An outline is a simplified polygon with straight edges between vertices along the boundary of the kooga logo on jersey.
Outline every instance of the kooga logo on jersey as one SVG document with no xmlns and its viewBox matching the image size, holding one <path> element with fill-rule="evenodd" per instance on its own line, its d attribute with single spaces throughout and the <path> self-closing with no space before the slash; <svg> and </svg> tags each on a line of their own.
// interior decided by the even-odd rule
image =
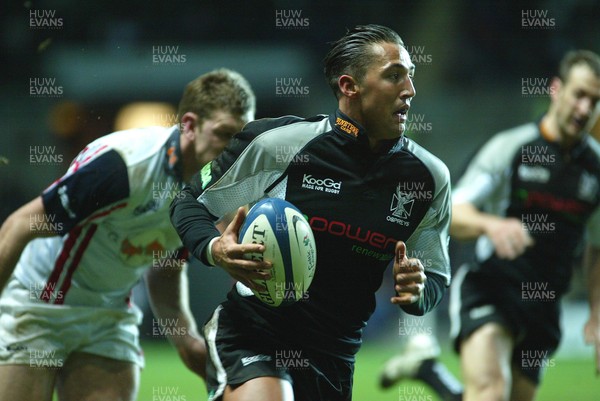
<svg viewBox="0 0 600 401">
<path fill-rule="evenodd" d="M 302 184 L 302 188 L 338 194 L 340 193 L 342 182 L 337 180 L 337 182 L 330 178 L 316 178 L 309 174 L 304 174 Z"/>
</svg>

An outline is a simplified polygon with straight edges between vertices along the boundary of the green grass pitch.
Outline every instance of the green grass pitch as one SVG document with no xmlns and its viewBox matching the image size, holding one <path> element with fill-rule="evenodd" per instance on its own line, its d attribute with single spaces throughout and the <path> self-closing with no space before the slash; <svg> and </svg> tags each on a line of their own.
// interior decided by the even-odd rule
<svg viewBox="0 0 600 401">
<path fill-rule="evenodd" d="M 138 401 L 198 401 L 207 399 L 204 383 L 185 368 L 170 345 L 165 342 L 145 342 L 143 346 L 146 357 L 146 367 L 142 373 Z M 440 399 L 417 381 L 406 381 L 385 391 L 379 389 L 377 383 L 379 372 L 384 361 L 396 352 L 394 344 L 370 342 L 364 345 L 357 358 L 353 401 L 440 401 Z M 536 401 L 593 401 L 600 400 L 600 378 L 595 377 L 590 348 L 590 357 L 585 359 L 557 359 L 552 367 L 548 368 Z M 442 359 L 452 373 L 458 374 L 458 360 L 454 354 L 444 351 Z"/>
</svg>

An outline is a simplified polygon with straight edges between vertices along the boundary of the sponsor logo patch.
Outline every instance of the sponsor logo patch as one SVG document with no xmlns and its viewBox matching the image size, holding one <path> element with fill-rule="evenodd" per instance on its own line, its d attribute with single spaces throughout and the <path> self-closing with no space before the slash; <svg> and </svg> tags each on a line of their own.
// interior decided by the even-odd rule
<svg viewBox="0 0 600 401">
<path fill-rule="evenodd" d="M 336 181 L 330 178 L 322 178 L 314 177 L 310 174 L 304 174 L 302 182 L 302 188 L 335 194 L 339 194 L 341 190 L 342 185 L 342 181 Z"/>
<path fill-rule="evenodd" d="M 355 125 L 337 116 L 336 121 L 336 125 L 343 131 L 347 133 L 356 137 L 358 136 L 359 130 Z"/>
</svg>

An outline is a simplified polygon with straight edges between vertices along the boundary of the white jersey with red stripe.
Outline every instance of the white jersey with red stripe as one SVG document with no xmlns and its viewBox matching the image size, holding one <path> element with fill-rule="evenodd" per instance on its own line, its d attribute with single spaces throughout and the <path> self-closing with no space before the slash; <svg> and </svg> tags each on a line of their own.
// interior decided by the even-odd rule
<svg viewBox="0 0 600 401">
<path fill-rule="evenodd" d="M 180 134 L 178 128 L 150 127 L 117 132 L 100 138 L 90 144 L 76 157 L 65 175 L 41 193 L 48 221 L 30 220 L 32 229 L 57 232 L 61 235 L 32 240 L 26 247 L 14 271 L 14 277 L 30 290 L 31 302 L 113 308 L 130 308 L 130 291 L 149 266 L 158 266 L 160 259 L 174 259 L 178 254 L 181 242 L 168 217 L 170 203 L 182 188 L 180 150 L 179 146 Z"/>
</svg>

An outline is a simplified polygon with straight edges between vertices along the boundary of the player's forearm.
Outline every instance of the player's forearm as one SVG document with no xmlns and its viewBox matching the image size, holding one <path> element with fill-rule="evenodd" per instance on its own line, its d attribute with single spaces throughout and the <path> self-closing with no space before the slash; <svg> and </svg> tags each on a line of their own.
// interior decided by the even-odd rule
<svg viewBox="0 0 600 401">
<path fill-rule="evenodd" d="M 9 216 L 0 229 L 0 293 L 13 272 L 23 250 L 30 240 L 43 235 L 36 230 L 36 226 L 41 226 L 45 219 L 40 198 L 36 198 L 13 213 Z M 40 214 L 38 209 L 42 207 L 42 213 Z"/>
<path fill-rule="evenodd" d="M 418 302 L 408 305 L 402 305 L 401 308 L 407 313 L 412 315 L 421 316 L 433 310 L 441 301 L 446 290 L 445 279 L 440 275 L 433 273 L 426 273 L 427 277 L 422 295 Z"/>
<path fill-rule="evenodd" d="M 165 271 L 157 270 L 151 270 L 147 273 L 146 278 L 150 304 L 154 314 L 168 339 L 175 348 L 185 365 L 200 376 L 205 378 L 206 347 L 203 339 L 198 332 L 196 324 L 189 307 L 188 284 L 185 263 L 181 262 L 181 270 L 169 269 Z"/>
<path fill-rule="evenodd" d="M 165 331 L 171 340 L 176 343 L 179 336 L 183 336 L 187 335 L 198 336 L 197 327 L 189 306 L 189 296 L 187 275 L 185 266 L 181 266 L 181 270 L 173 270 L 171 267 L 166 271 L 159 268 L 150 270 L 146 276 L 150 305 L 155 316 L 163 326 L 169 326 Z M 173 332 L 177 335 L 168 335 Z"/>
<path fill-rule="evenodd" d="M 465 241 L 468 240 L 473 240 L 486 233 L 489 227 L 498 217 L 479 211 L 476 207 L 469 203 L 465 203 L 461 204 L 453 205 L 452 210 L 452 218 L 450 226 L 450 234 L 452 238 Z"/>
<path fill-rule="evenodd" d="M 19 221 L 11 216 L 5 221 L 5 222 L 0 229 L 0 293 L 5 286 L 15 267 L 20 255 L 28 241 L 24 238 L 19 240 Z"/>
</svg>

